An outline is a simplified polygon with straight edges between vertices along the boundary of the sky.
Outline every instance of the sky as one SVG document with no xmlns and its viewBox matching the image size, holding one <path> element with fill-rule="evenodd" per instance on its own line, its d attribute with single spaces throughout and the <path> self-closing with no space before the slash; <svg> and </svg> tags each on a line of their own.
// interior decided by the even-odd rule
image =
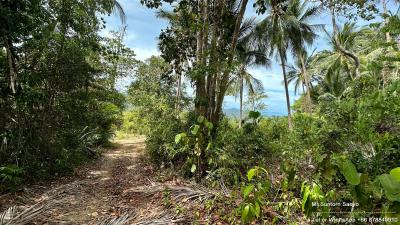
<svg viewBox="0 0 400 225">
<path fill-rule="evenodd" d="M 139 0 L 119 0 L 124 10 L 127 17 L 126 24 L 127 25 L 124 43 L 129 47 L 134 50 L 137 59 L 144 60 L 153 55 L 160 55 L 158 48 L 158 37 L 162 29 L 166 28 L 168 25 L 167 21 L 157 18 L 155 14 L 156 10 L 149 9 L 141 5 Z M 279 61 L 273 57 L 272 67 L 268 69 L 259 67 L 257 68 L 250 68 L 249 72 L 262 81 L 265 93 L 269 96 L 264 101 L 268 108 L 262 113 L 271 116 L 282 116 L 287 114 L 284 86 L 282 82 L 283 78 Z M 121 21 L 117 15 L 112 15 L 106 18 L 107 24 L 107 28 L 101 31 L 101 35 L 108 36 L 110 30 L 118 30 L 121 26 Z M 326 35 L 321 31 L 312 49 L 322 50 L 328 48 Z M 225 109 L 239 109 L 238 99 L 228 95 L 225 99 L 224 106 Z M 330 17 L 324 14 L 315 18 L 312 22 L 315 24 L 325 24 L 329 31 L 330 25 Z M 257 19 L 262 19 L 263 16 L 258 16 L 252 6 L 254 1 L 249 1 L 246 11 L 245 17 L 257 16 Z M 120 90 L 124 90 L 132 80 L 130 76 L 119 81 L 118 85 Z M 295 95 L 293 85 L 289 85 L 289 91 L 291 104 L 301 96 Z M 342 19 L 338 18 L 339 24 L 344 22 Z M 186 91 L 191 92 L 190 88 Z"/>
</svg>

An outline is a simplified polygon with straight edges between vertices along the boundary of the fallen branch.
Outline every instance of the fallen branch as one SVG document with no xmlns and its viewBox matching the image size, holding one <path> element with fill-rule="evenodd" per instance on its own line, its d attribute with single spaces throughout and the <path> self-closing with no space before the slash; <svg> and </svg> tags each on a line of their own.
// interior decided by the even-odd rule
<svg viewBox="0 0 400 225">
<path fill-rule="evenodd" d="M 21 207 L 13 206 L 0 213 L 0 225 L 24 225 L 29 223 L 41 217 L 45 217 L 44 215 L 52 208 L 61 203 L 62 199 L 64 198 L 66 193 L 71 192 L 75 192 L 82 182 L 74 182 L 69 184 L 60 186 L 60 187 L 51 190 L 41 195 L 40 201 L 28 207 Z"/>
<path fill-rule="evenodd" d="M 173 195 L 172 199 L 178 201 L 186 201 L 196 199 L 200 199 L 203 201 L 214 197 L 218 195 L 220 193 L 210 191 L 200 186 L 192 186 L 194 187 L 184 186 L 169 185 L 161 184 L 154 184 L 151 186 L 142 186 L 131 189 L 126 190 L 123 192 L 143 193 L 152 195 L 153 194 L 161 192 L 169 192 Z"/>
<path fill-rule="evenodd" d="M 165 212 L 151 218 L 146 218 L 141 220 L 141 221 L 131 224 L 134 225 L 149 225 L 166 224 L 170 224 L 188 222 L 188 221 L 186 218 L 182 217 L 177 218 L 173 215 L 167 212 Z"/>
<path fill-rule="evenodd" d="M 136 213 L 134 211 L 130 211 L 118 216 L 114 217 L 112 216 L 108 216 L 104 217 L 97 222 L 92 225 L 125 225 L 136 217 Z"/>
<path fill-rule="evenodd" d="M 50 200 L 46 200 L 44 201 L 43 201 L 33 205 L 19 213 L 17 211 L 18 208 L 15 206 L 9 208 L 0 214 L 0 225 L 24 225 L 29 223 L 35 219 L 42 215 L 46 212 L 58 202 Z"/>
</svg>

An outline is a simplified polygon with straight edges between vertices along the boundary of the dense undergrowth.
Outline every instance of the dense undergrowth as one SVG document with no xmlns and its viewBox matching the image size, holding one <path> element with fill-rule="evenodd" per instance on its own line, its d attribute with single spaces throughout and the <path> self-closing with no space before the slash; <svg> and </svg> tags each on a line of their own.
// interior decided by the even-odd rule
<svg viewBox="0 0 400 225">
<path fill-rule="evenodd" d="M 121 75 L 123 66 L 124 73 L 134 66 L 133 52 L 122 45 L 121 32 L 114 33 L 108 38 L 100 38 L 99 31 L 106 25 L 100 16 L 111 12 L 115 4 L 109 1 L 86 4 L 76 1 L 57 1 L 47 4 L 43 1 L 2 1 L 0 5 L 1 16 L 0 73 L 0 192 L 20 189 L 20 185 L 33 180 L 53 178 L 71 172 L 74 167 L 97 156 L 97 147 L 108 144 L 118 123 L 124 105 L 125 97 L 115 89 L 115 80 Z"/>
<path fill-rule="evenodd" d="M 125 113 L 125 122 L 122 126 L 123 130 L 147 135 L 147 152 L 155 164 L 161 168 L 169 168 L 188 178 L 192 178 L 206 185 L 218 188 L 223 184 L 237 191 L 232 204 L 225 204 L 229 211 L 214 209 L 216 213 L 221 213 L 224 220 L 237 224 L 241 217 L 245 223 L 257 218 L 270 217 L 270 221 L 295 223 L 301 220 L 300 212 L 312 219 L 333 218 L 335 211 L 348 212 L 347 217 L 364 218 L 375 214 L 364 215 L 363 211 L 370 212 L 393 211 L 398 213 L 398 169 L 400 158 L 399 152 L 400 136 L 400 81 L 395 81 L 383 88 L 379 88 L 379 80 L 369 76 L 364 76 L 349 82 L 346 90 L 341 97 L 314 94 L 314 105 L 312 114 L 303 112 L 300 106 L 293 115 L 293 131 L 288 130 L 286 117 L 265 117 L 256 112 L 250 112 L 244 121 L 242 128 L 238 128 L 238 121 L 234 118 L 224 117 L 213 134 L 214 125 L 201 116 L 197 117 L 189 111 L 184 110 L 178 116 L 174 108 L 173 95 L 162 95 L 165 100 L 146 101 L 146 107 L 136 106 L 130 111 Z M 323 205 L 333 201 L 357 205 L 352 208 L 340 207 L 314 206 L 313 201 Z M 145 93 L 138 94 L 137 89 L 141 85 L 132 85 L 130 91 L 131 96 L 148 98 L 154 94 L 150 89 Z M 201 159 L 199 147 L 205 146 L 205 157 Z M 159 85 L 168 88 L 169 84 L 162 81 L 161 76 Z M 268 214 L 268 210 L 278 212 L 275 214 Z M 385 216 L 397 218 L 396 214 Z M 287 202 L 278 205 L 273 202 Z M 191 107 L 183 104 L 184 109 Z M 136 100 L 131 102 L 145 102 Z"/>
<path fill-rule="evenodd" d="M 210 213 L 231 224 L 247 223 L 327 224 L 326 219 L 363 224 L 365 218 L 399 219 L 400 211 L 400 70 L 400 18 L 398 12 L 388 10 L 387 6 L 398 4 L 388 0 L 379 8 L 370 1 L 304 1 L 298 0 L 254 1 L 253 6 L 261 20 L 247 18 L 248 1 L 140 0 L 148 8 L 158 8 L 164 3 L 172 3 L 170 12 L 161 10 L 156 15 L 168 21 L 168 26 L 160 32 L 158 47 L 162 54 L 143 61 L 136 60 L 133 51 L 123 44 L 126 27 L 105 37 L 98 35 L 105 27 L 103 15 L 119 11 L 123 23 L 126 15 L 115 0 L 87 1 L 4 0 L 0 4 L 0 192 L 16 190 L 27 181 L 51 178 L 71 172 L 74 167 L 95 157 L 100 146 L 107 145 L 117 129 L 119 136 L 137 134 L 146 135 L 146 153 L 157 168 L 171 170 L 186 178 L 211 187 L 231 190 L 232 195 L 214 199 L 204 205 Z M 288 114 L 284 117 L 266 117 L 257 111 L 265 107 L 263 100 L 266 96 L 261 82 L 247 70 L 254 66 L 269 67 L 273 61 L 281 66 Z M 224 116 L 223 102 L 227 94 L 239 97 L 240 118 Z M 326 49 L 308 54 L 320 34 L 327 36 Z M 117 79 L 128 76 L 133 79 L 126 93 L 117 92 Z M 302 88 L 301 97 L 291 106 L 288 83 L 293 83 L 296 91 Z M 322 12 L 331 17 L 332 29 L 313 21 Z M 371 19 L 383 19 L 360 28 L 348 19 Z M 347 20 L 338 25 L 338 17 Z M 194 90 L 193 94 L 187 94 L 185 90 Z"/>
</svg>

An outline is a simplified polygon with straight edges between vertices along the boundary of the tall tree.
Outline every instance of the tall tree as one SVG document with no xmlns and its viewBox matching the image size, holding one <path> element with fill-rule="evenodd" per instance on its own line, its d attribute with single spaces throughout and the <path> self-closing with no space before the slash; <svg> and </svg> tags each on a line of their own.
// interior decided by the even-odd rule
<svg viewBox="0 0 400 225">
<path fill-rule="evenodd" d="M 243 127 L 242 126 L 243 116 L 243 102 L 245 87 L 249 95 L 253 95 L 258 92 L 262 91 L 263 88 L 261 80 L 260 80 L 256 78 L 246 70 L 245 66 L 242 64 L 238 70 L 236 74 L 230 81 L 230 86 L 227 93 L 231 93 L 235 95 L 239 95 L 239 106 L 240 104 L 239 111 L 239 128 Z"/>
<path fill-rule="evenodd" d="M 288 10 L 288 14 L 292 16 L 298 24 L 293 24 L 298 27 L 291 32 L 299 32 L 292 36 L 297 39 L 292 41 L 293 43 L 293 48 L 295 57 L 299 60 L 304 78 L 306 90 L 305 94 L 306 94 L 305 100 L 306 112 L 311 113 L 311 108 L 312 106 L 310 89 L 311 81 L 310 75 L 306 64 L 307 62 L 307 53 L 306 47 L 312 45 L 317 37 L 317 30 L 323 29 L 323 25 L 319 24 L 310 24 L 310 21 L 320 14 L 320 7 L 318 6 L 312 5 L 306 0 L 302 2 L 299 0 L 292 0 L 289 4 Z"/>
<path fill-rule="evenodd" d="M 16 43 L 26 42 L 29 37 L 28 32 L 40 32 L 37 30 L 32 30 L 38 23 L 43 22 L 44 19 L 50 15 L 43 12 L 46 12 L 45 6 L 47 3 L 41 0 L 29 1 L 24 1 L 20 0 L 14 1 L 7 0 L 0 3 L 0 19 L 2 22 L 0 25 L 0 38 L 2 45 L 5 49 L 8 63 L 8 69 L 10 89 L 13 94 L 16 93 L 19 68 L 19 58 L 16 48 Z M 126 16 L 122 7 L 116 0 L 109 1 L 100 3 L 96 1 L 90 1 L 86 10 L 81 9 L 87 16 L 97 12 L 104 13 L 109 13 L 113 11 L 119 15 L 122 22 L 125 23 Z M 66 27 L 60 27 L 66 22 L 74 23 L 73 18 L 68 18 L 67 11 L 73 7 L 77 8 L 81 6 L 81 4 L 75 1 L 71 1 L 60 4 L 50 3 L 51 7 L 55 7 L 59 14 L 57 20 L 50 21 L 48 32 L 54 32 L 57 27 L 66 32 Z M 37 20 L 32 20 L 28 17 L 31 15 L 37 16 Z M 23 34 L 25 38 L 15 35 L 16 33 Z M 98 22 L 90 21 L 93 24 Z M 76 24 L 70 24 L 77 26 L 77 22 Z"/>
<path fill-rule="evenodd" d="M 196 1 L 178 1 L 174 8 L 174 17 L 173 22 L 170 18 L 170 26 L 160 34 L 160 43 L 162 54 L 166 60 L 174 64 L 179 63 L 186 62 L 185 74 L 189 77 L 195 88 L 195 112 L 199 115 L 203 116 L 216 125 L 218 124 L 221 116 L 223 100 L 227 90 L 229 81 L 233 73 L 236 48 L 239 38 L 245 35 L 250 28 L 249 24 L 243 23 L 243 19 L 248 1 L 217 1 L 200 0 Z M 143 1 L 147 5 L 152 7 L 161 5 L 161 1 Z M 176 46 L 185 46 L 185 48 L 179 48 Z M 178 52 L 182 54 L 175 54 Z"/>
<path fill-rule="evenodd" d="M 356 48 L 356 39 L 358 32 L 354 23 L 345 23 L 342 28 L 338 28 L 337 34 L 330 34 L 326 32 L 329 38 L 329 46 L 331 50 L 325 50 L 318 53 L 315 57 L 315 63 L 320 64 L 317 66 L 321 73 L 324 74 L 327 81 L 332 80 L 339 80 L 334 76 L 341 76 L 345 75 L 345 79 L 349 80 L 354 79 L 355 75 L 354 70 L 357 66 L 353 62 L 353 58 L 339 49 L 344 48 L 354 51 L 352 50 Z M 335 37 L 332 35 L 336 35 Z"/>
<path fill-rule="evenodd" d="M 356 77 L 360 75 L 360 60 L 356 53 L 341 45 L 342 44 L 339 40 L 339 26 L 337 23 L 337 17 L 341 15 L 350 18 L 360 17 L 367 20 L 374 18 L 374 14 L 378 11 L 374 0 L 348 0 L 344 1 L 340 0 L 330 0 L 326 1 L 324 0 L 320 0 L 322 8 L 323 6 L 330 13 L 331 17 L 331 21 L 333 33 L 332 36 L 337 49 L 343 54 L 352 59 L 354 63 L 354 72 Z"/>
<path fill-rule="evenodd" d="M 195 93 L 194 103 L 196 115 L 203 116 L 214 125 L 212 138 L 216 136 L 217 127 L 221 118 L 223 101 L 229 86 L 229 81 L 234 73 L 236 49 L 239 39 L 249 31 L 250 27 L 248 24 L 242 23 L 248 0 L 236 1 L 223 1 L 193 0 L 191 1 L 175 1 L 173 8 L 173 12 L 175 16 L 174 21 L 170 21 L 169 27 L 160 34 L 160 44 L 162 52 L 162 57 L 166 56 L 165 60 L 171 63 L 178 63 L 187 62 L 184 74 L 188 77 L 194 87 Z M 206 146 L 199 146 L 201 163 L 200 168 L 200 173 L 204 173 L 206 168 Z M 147 1 L 143 1 L 147 6 L 156 7 L 160 5 L 162 1 L 151 0 Z M 187 46 L 183 49 L 177 48 L 177 46 Z M 176 54 L 178 52 L 183 54 Z"/>
<path fill-rule="evenodd" d="M 312 54 L 309 56 L 307 52 L 303 51 L 301 57 L 305 60 L 301 61 L 300 57 L 296 57 L 295 64 L 287 67 L 289 68 L 288 75 L 288 83 L 294 83 L 295 93 L 296 95 L 301 88 L 304 95 L 311 98 L 311 91 L 313 86 L 313 82 L 315 83 L 319 82 L 321 78 L 319 74 L 315 68 L 313 68 L 314 54 Z M 305 97 L 304 100 L 304 107 L 307 113 L 307 108 L 309 103 Z"/>
<path fill-rule="evenodd" d="M 247 35 L 240 40 L 237 48 L 235 60 L 237 61 L 238 67 L 236 71 L 234 76 L 230 79 L 231 92 L 239 95 L 240 112 L 239 119 L 239 127 L 243 126 L 242 125 L 243 115 L 243 102 L 244 90 L 246 87 L 248 94 L 255 94 L 263 89 L 262 82 L 251 75 L 247 70 L 250 67 L 257 66 L 261 66 L 270 67 L 270 61 L 267 54 L 265 50 L 258 48 L 261 46 L 255 46 L 251 39 L 251 35 Z M 252 23 L 253 19 L 249 19 L 247 23 Z"/>
<path fill-rule="evenodd" d="M 286 103 L 288 115 L 288 126 L 291 131 L 293 127 L 291 115 L 290 100 L 288 86 L 286 66 L 288 49 L 300 56 L 301 56 L 300 52 L 303 51 L 305 44 L 311 44 L 314 40 L 316 36 L 315 29 L 320 26 L 308 24 L 309 20 L 318 13 L 318 7 L 308 7 L 306 2 L 301 2 L 300 0 L 278 1 L 270 1 L 263 5 L 268 11 L 266 18 L 262 20 L 258 26 L 255 36 L 258 40 L 270 46 L 271 54 L 275 54 L 280 60 L 284 83 L 285 89 Z"/>
</svg>

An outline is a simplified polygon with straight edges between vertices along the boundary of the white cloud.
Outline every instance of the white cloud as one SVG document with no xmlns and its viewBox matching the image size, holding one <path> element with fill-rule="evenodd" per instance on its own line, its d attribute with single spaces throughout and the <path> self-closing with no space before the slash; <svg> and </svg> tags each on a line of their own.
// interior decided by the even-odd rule
<svg viewBox="0 0 400 225">
<path fill-rule="evenodd" d="M 151 57 L 152 56 L 159 56 L 161 53 L 155 48 L 145 48 L 133 47 L 134 52 L 136 56 L 136 59 L 143 61 Z"/>
</svg>

